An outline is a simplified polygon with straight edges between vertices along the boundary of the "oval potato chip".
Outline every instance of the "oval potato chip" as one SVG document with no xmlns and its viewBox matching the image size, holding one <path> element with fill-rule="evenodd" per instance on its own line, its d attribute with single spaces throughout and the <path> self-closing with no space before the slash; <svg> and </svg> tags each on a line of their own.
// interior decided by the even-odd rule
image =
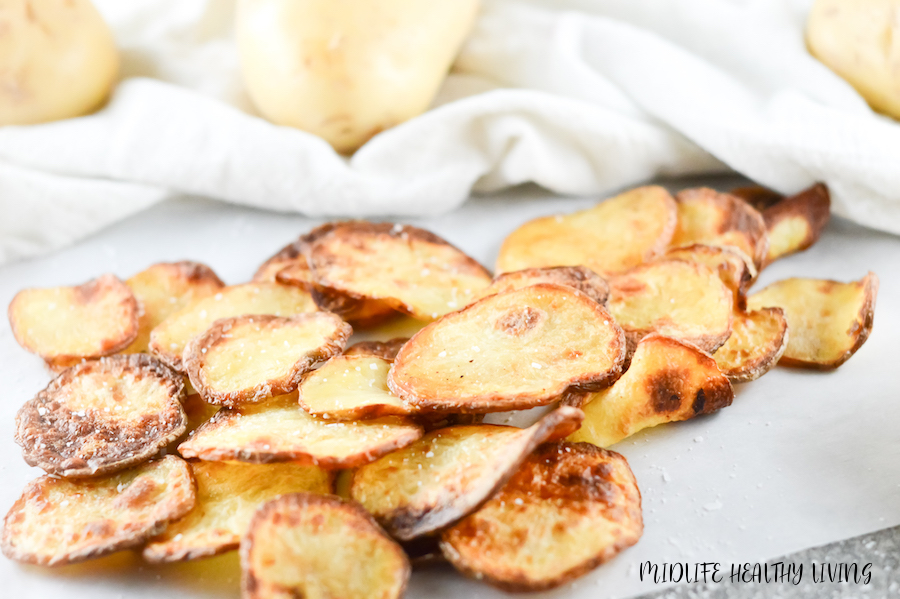
<svg viewBox="0 0 900 599">
<path fill-rule="evenodd" d="M 491 295 L 515 290 L 541 283 L 551 283 L 571 287 L 583 293 L 598 303 L 605 306 L 609 291 L 609 287 L 606 281 L 587 267 L 581 266 L 560 266 L 558 267 L 533 268 L 505 273 L 496 277 L 489 287 L 481 292 L 478 299 Z"/>
<path fill-rule="evenodd" d="M 758 378 L 767 372 L 779 361 L 787 347 L 789 338 L 788 323 L 781 308 L 763 308 L 756 311 L 735 313 L 732 334 L 723 346 L 719 348 L 713 356 L 721 372 L 733 383 L 749 382 Z"/>
</svg>

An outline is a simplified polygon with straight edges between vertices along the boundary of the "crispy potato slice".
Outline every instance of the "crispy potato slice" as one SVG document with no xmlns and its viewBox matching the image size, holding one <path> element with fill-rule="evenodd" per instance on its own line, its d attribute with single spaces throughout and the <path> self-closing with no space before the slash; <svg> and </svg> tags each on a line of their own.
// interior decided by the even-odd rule
<svg viewBox="0 0 900 599">
<path fill-rule="evenodd" d="M 138 304 L 130 288 L 114 275 L 106 274 L 79 286 L 67 287 L 26 289 L 16 294 L 8 308 L 8 317 L 14 337 L 23 348 L 44 358 L 53 368 L 65 368 L 82 360 L 110 355 L 127 347 L 138 336 Z"/>
<path fill-rule="evenodd" d="M 782 257 L 808 248 L 818 241 L 830 218 L 830 195 L 827 187 L 823 184 L 818 184 L 793 196 L 788 197 L 766 209 L 762 214 L 766 224 L 770 241 L 765 263 L 768 264 Z"/>
<path fill-rule="evenodd" d="M 319 312 L 287 318 L 269 315 L 247 315 L 217 320 L 206 332 L 192 339 L 184 349 L 183 364 L 192 384 L 207 402 L 218 405 L 233 406 L 261 401 L 267 398 L 292 392 L 297 388 L 303 375 L 312 369 L 314 365 L 340 353 L 352 332 L 351 327 L 334 314 Z"/>
<path fill-rule="evenodd" d="M 300 493 L 282 496 L 263 505 L 254 516 L 248 533 L 241 542 L 242 596 L 246 599 L 292 598 L 395 599 L 402 597 L 410 575 L 410 564 L 401 547 L 385 535 L 376 523 L 358 506 L 335 497 Z"/>
<path fill-rule="evenodd" d="M 723 246 L 735 246 L 746 254 L 751 257 L 756 268 L 761 268 L 768 250 L 768 237 L 765 223 L 760 213 L 743 200 L 730 194 L 718 192 L 708 188 L 697 188 L 680 191 L 676 196 L 678 207 L 678 224 L 671 242 L 673 247 L 692 245 L 697 243 Z"/>
<path fill-rule="evenodd" d="M 300 288 L 264 282 L 238 285 L 224 288 L 212 296 L 201 299 L 168 317 L 151 332 L 150 351 L 176 370 L 182 371 L 182 354 L 187 343 L 196 336 L 204 332 L 218 319 L 253 314 L 265 314 L 288 317 L 317 310 L 309 293 Z"/>
<path fill-rule="evenodd" d="M 624 330 L 631 350 L 644 335 L 655 332 L 691 343 L 706 351 L 713 352 L 725 342 L 731 333 L 733 305 L 733 295 L 714 271 L 703 264 L 678 260 L 663 260 L 638 267 L 627 273 L 610 279 L 609 311 Z"/>
<path fill-rule="evenodd" d="M 790 338 L 780 364 L 826 370 L 836 368 L 845 362 L 864 344 L 872 330 L 875 305 L 879 284 L 878 276 L 870 272 L 859 281 L 844 283 L 828 280 L 795 278 L 779 281 L 750 296 L 748 306 L 752 311 L 767 307 L 778 307 L 782 309 L 787 320 Z"/>
<path fill-rule="evenodd" d="M 289 461 L 307 465 L 316 465 L 326 468 L 353 468 L 372 461 L 384 454 L 412 443 L 423 435 L 423 429 L 410 421 L 395 417 L 358 422 L 339 422 L 320 420 L 310 415 L 299 406 L 296 392 L 259 403 L 236 408 L 220 410 L 211 420 L 196 430 L 178 449 L 182 456 L 210 461 L 238 461 L 258 464 Z"/>
<path fill-rule="evenodd" d="M 50 474 L 66 477 L 85 477 L 111 473 L 149 459 L 158 451 L 183 433 L 187 425 L 187 419 L 180 402 L 184 395 L 182 379 L 158 360 L 146 354 L 133 354 L 105 358 L 84 363 L 65 371 L 19 410 L 16 417 L 16 441 L 23 449 L 23 457 L 29 465 L 40 467 Z"/>
<path fill-rule="evenodd" d="M 654 334 L 646 337 L 638 344 L 630 366 L 624 375 L 610 388 L 590 395 L 583 406 L 585 417 L 583 427 L 570 436 L 568 440 L 589 442 L 601 447 L 607 447 L 643 429 L 668 422 L 686 420 L 698 415 L 711 413 L 732 403 L 733 389 L 729 381 L 719 370 L 713 358 L 695 347 L 661 335 Z"/>
<path fill-rule="evenodd" d="M 78 562 L 140 545 L 165 527 L 167 522 L 180 518 L 192 508 L 195 502 L 194 482 L 188 464 L 174 456 L 168 456 L 120 473 L 96 479 L 72 481 L 45 475 L 29 483 L 5 517 L 1 542 L 3 554 L 11 559 L 32 564 L 55 566 Z"/>
<path fill-rule="evenodd" d="M 586 443 L 561 443 L 547 443 L 536 450 L 497 494 L 476 512 L 441 534 L 441 547 L 448 560 L 464 574 L 510 592 L 535 591 L 555 588 L 582 576 L 638 541 L 643 531 L 641 496 L 634 476 L 624 456 Z"/>
<path fill-rule="evenodd" d="M 621 374 L 626 352 L 624 335 L 604 307 L 572 288 L 549 284 L 541 284 L 490 296 L 456 313 L 448 315 L 424 328 L 403 346 L 391 368 L 387 383 L 394 394 L 423 411 L 484 413 L 528 408 L 553 402 L 570 387 L 597 389 L 609 385 Z"/>
<path fill-rule="evenodd" d="M 664 259 L 682 260 L 704 264 L 717 273 L 722 281 L 733 293 L 733 302 L 736 309 L 743 310 L 746 306 L 746 297 L 747 291 L 757 276 L 757 272 L 751 258 L 734 246 L 713 246 L 701 244 L 670 249 Z"/>
<path fill-rule="evenodd" d="M 313 272 L 317 290 L 323 297 L 377 300 L 418 319 L 431 320 L 465 306 L 477 293 L 492 282 L 490 273 L 474 260 L 436 235 L 415 227 L 396 224 L 355 221 L 336 224 L 332 230 L 315 241 L 309 248 L 309 265 Z"/>
<path fill-rule="evenodd" d="M 583 293 L 601 305 L 605 305 L 609 294 L 609 288 L 606 281 L 588 268 L 583 266 L 562 266 L 558 267 L 533 268 L 505 273 L 499 276 L 485 289 L 480 293 L 478 299 L 491 295 L 519 289 L 541 283 L 551 283 L 571 287 Z"/>
<path fill-rule="evenodd" d="M 677 210 L 675 201 L 663 187 L 647 186 L 634 189 L 602 202 L 591 208 L 563 216 L 552 216 L 535 219 L 521 226 L 507 237 L 502 244 L 497 261 L 497 273 L 504 273 L 531 268 L 584 265 L 602 276 L 617 274 L 661 255 L 669 244 L 676 226 Z"/>
<path fill-rule="evenodd" d="M 397 337 L 384 341 L 365 341 L 359 342 L 351 346 L 344 351 L 343 355 L 347 356 L 358 355 L 366 355 L 380 357 L 385 360 L 392 361 L 394 360 L 402 347 L 410 339 L 407 337 Z"/>
<path fill-rule="evenodd" d="M 278 273 L 288 267 L 294 267 L 291 283 L 300 286 L 310 289 L 313 281 L 307 262 L 307 250 L 310 244 L 318 238 L 329 232 L 333 227 L 335 223 L 325 223 L 300 236 L 297 240 L 286 245 L 262 264 L 253 277 L 252 282 L 276 282 Z"/>
<path fill-rule="evenodd" d="M 241 538 L 248 529 L 255 510 L 264 503 L 281 495 L 300 492 L 327 494 L 332 492 L 332 477 L 329 472 L 314 466 L 300 466 L 293 464 L 279 464 L 257 465 L 216 462 L 195 462 L 190 465 L 197 487 L 197 500 L 194 508 L 183 517 L 169 525 L 163 533 L 153 538 L 143 549 L 143 557 L 148 561 L 156 563 L 190 560 L 213 556 L 238 548 Z"/>
<path fill-rule="evenodd" d="M 733 383 L 749 382 L 758 378 L 767 372 L 779 361 L 787 347 L 789 338 L 787 321 L 782 310 L 778 308 L 764 308 L 756 311 L 735 313 L 732 334 L 723 346 L 719 348 L 713 356 L 721 372 Z"/>
<path fill-rule="evenodd" d="M 333 358 L 320 368 L 306 376 L 299 389 L 299 403 L 311 415 L 330 419 L 345 420 L 370 419 L 393 415 L 413 415 L 418 411 L 391 393 L 387 385 L 387 376 L 392 362 L 379 357 L 370 355 L 341 355 Z"/>
<path fill-rule="evenodd" d="M 577 408 L 560 407 L 527 429 L 496 425 L 474 425 L 449 427 L 433 431 L 408 447 L 388 455 L 355 471 L 350 490 L 351 498 L 359 502 L 395 538 L 406 541 L 432 533 L 452 524 L 476 509 L 493 495 L 535 448 L 543 442 L 560 438 L 575 431 L 584 416 Z"/>
<path fill-rule="evenodd" d="M 158 263 L 135 275 L 126 281 L 138 302 L 139 312 L 139 330 L 137 338 L 123 351 L 127 353 L 147 352 L 151 331 L 169 316 L 182 309 L 194 301 L 214 294 L 225 286 L 212 269 L 204 264 L 188 261 L 170 263 Z"/>
</svg>

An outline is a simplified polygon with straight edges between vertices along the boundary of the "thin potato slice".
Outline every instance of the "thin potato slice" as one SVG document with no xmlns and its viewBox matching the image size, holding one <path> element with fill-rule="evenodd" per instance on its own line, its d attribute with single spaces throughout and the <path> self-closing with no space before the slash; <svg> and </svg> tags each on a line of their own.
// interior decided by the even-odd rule
<svg viewBox="0 0 900 599">
<path fill-rule="evenodd" d="M 423 411 L 484 413 L 528 408 L 553 402 L 570 387 L 596 389 L 609 385 L 621 374 L 626 352 L 624 334 L 604 307 L 572 288 L 549 284 L 541 284 L 514 291 L 490 296 L 456 313 L 448 315 L 426 327 L 404 345 L 391 368 L 387 383 L 394 394 Z"/>
<path fill-rule="evenodd" d="M 194 482 L 188 464 L 174 456 L 165 457 L 114 475 L 96 479 L 72 481 L 45 475 L 29 483 L 5 517 L 1 542 L 3 554 L 11 559 L 32 564 L 55 566 L 78 562 L 140 545 L 164 529 L 167 522 L 178 519 L 192 508 L 195 502 Z"/>
<path fill-rule="evenodd" d="M 19 410 L 16 417 L 16 441 L 23 449 L 23 457 L 29 465 L 40 467 L 50 474 L 66 477 L 87 477 L 110 473 L 149 459 L 161 448 L 180 436 L 186 429 L 187 419 L 180 402 L 184 395 L 182 379 L 158 360 L 146 354 L 133 354 L 105 358 L 81 364 L 65 371 Z"/>
<path fill-rule="evenodd" d="M 762 214 L 768 230 L 769 246 L 765 262 L 767 264 L 787 255 L 809 248 L 819 239 L 830 218 L 830 195 L 827 187 L 823 184 L 818 184 L 793 196 L 788 197 L 766 209 Z"/>
<path fill-rule="evenodd" d="M 491 283 L 491 276 L 481 265 L 441 238 L 427 231 L 410 226 L 355 221 L 336 224 L 332 230 L 315 241 L 309 249 L 309 265 L 313 272 L 317 290 L 323 297 L 376 300 L 419 319 L 432 320 L 465 306 L 477 293 Z"/>
<path fill-rule="evenodd" d="M 359 355 L 369 355 L 383 358 L 384 360 L 393 361 L 396 357 L 402 347 L 410 339 L 407 337 L 396 337 L 383 342 L 381 341 L 365 341 L 359 342 L 346 349 L 343 354 L 344 356 Z"/>
<path fill-rule="evenodd" d="M 769 307 L 778 307 L 782 309 L 787 320 L 790 338 L 780 363 L 788 365 L 825 370 L 836 368 L 845 362 L 864 344 L 872 330 L 875 305 L 879 284 L 878 276 L 870 272 L 859 281 L 844 283 L 828 280 L 795 278 L 778 281 L 748 298 L 748 307 L 753 310 Z"/>
<path fill-rule="evenodd" d="M 572 287 L 583 293 L 601 305 L 605 305 L 609 292 L 608 284 L 604 279 L 585 266 L 561 266 L 559 267 L 533 268 L 505 273 L 499 276 L 480 294 L 478 299 L 491 295 L 519 289 L 541 283 L 550 283 Z"/>
<path fill-rule="evenodd" d="M 504 273 L 531 268 L 582 265 L 603 276 L 619 273 L 656 258 L 664 252 L 671 240 L 676 226 L 677 210 L 675 201 L 663 187 L 647 186 L 634 189 L 607 200 L 589 209 L 562 216 L 552 216 L 535 219 L 521 226 L 507 237 L 502 244 L 497 262 L 497 273 Z"/>
<path fill-rule="evenodd" d="M 319 312 L 286 318 L 268 315 L 249 315 L 217 320 L 206 332 L 192 339 L 184 349 L 183 364 L 192 384 L 207 402 L 218 405 L 233 406 L 261 401 L 272 396 L 286 394 L 296 390 L 302 377 L 316 364 L 340 353 L 352 332 L 351 327 L 334 314 Z"/>
<path fill-rule="evenodd" d="M 664 259 L 671 260 L 682 260 L 704 264 L 717 273 L 722 281 L 733 293 L 735 309 L 743 310 L 746 306 L 746 293 L 758 274 L 751 258 L 733 246 L 723 247 L 699 244 L 670 249 Z"/>
<path fill-rule="evenodd" d="M 332 477 L 330 473 L 317 467 L 288 464 L 255 465 L 215 462 L 195 462 L 190 465 L 197 487 L 197 499 L 194 508 L 183 517 L 169 525 L 163 533 L 153 538 L 143 549 L 143 557 L 148 561 L 156 563 L 190 560 L 213 556 L 238 548 L 241 538 L 246 532 L 256 509 L 266 502 L 284 494 L 303 492 L 330 494 L 332 490 Z"/>
<path fill-rule="evenodd" d="M 307 262 L 307 251 L 311 243 L 328 232 L 334 227 L 334 223 L 325 223 L 300 236 L 297 240 L 285 246 L 261 265 L 253 277 L 252 282 L 276 282 L 278 273 L 288 267 L 294 267 L 291 283 L 311 290 L 313 280 Z"/>
<path fill-rule="evenodd" d="M 589 442 L 600 447 L 607 447 L 643 429 L 668 422 L 686 420 L 702 414 L 709 414 L 731 404 L 733 399 L 733 389 L 727 378 L 721 373 L 712 357 L 692 346 L 674 339 L 655 334 L 646 337 L 638 344 L 630 366 L 624 375 L 610 388 L 593 394 L 587 398 L 583 407 L 585 418 L 582 428 L 570 435 L 569 440 Z"/>
<path fill-rule="evenodd" d="M 444 555 L 459 571 L 509 592 L 530 592 L 555 588 L 582 576 L 638 541 L 643 531 L 640 493 L 635 478 L 624 457 L 589 443 L 547 443 L 532 454 L 500 491 L 481 508 L 442 534 L 441 545 Z"/>
<path fill-rule="evenodd" d="M 183 369 L 182 356 L 185 347 L 190 340 L 204 332 L 218 319 L 253 314 L 264 314 L 287 317 L 317 311 L 309 293 L 300 288 L 266 282 L 238 285 L 224 288 L 213 296 L 204 298 L 171 315 L 151 332 L 150 351 L 179 372 Z"/>
<path fill-rule="evenodd" d="M 779 361 L 787 347 L 789 338 L 787 321 L 782 310 L 778 308 L 764 308 L 756 311 L 735 313 L 732 334 L 723 346 L 719 348 L 713 356 L 721 372 L 733 383 L 749 382 L 758 378 L 767 372 Z"/>
<path fill-rule="evenodd" d="M 377 356 L 356 354 L 337 356 L 305 378 L 299 389 L 299 403 L 310 414 L 328 419 L 347 420 L 380 418 L 385 416 L 414 414 L 418 411 L 391 393 L 386 383 L 391 362 Z"/>
<path fill-rule="evenodd" d="M 44 358 L 54 368 L 65 368 L 83 360 L 110 355 L 127 347 L 138 336 L 138 304 L 130 288 L 114 275 L 106 274 L 77 287 L 37 288 L 21 290 L 13 299 L 8 308 L 8 316 L 14 337 L 23 348 Z"/>
<path fill-rule="evenodd" d="M 423 433 L 422 427 L 400 418 L 386 418 L 357 422 L 336 422 L 317 419 L 301 409 L 297 402 L 297 394 L 293 393 L 234 409 L 221 409 L 211 420 L 196 430 L 178 449 L 182 456 L 210 461 L 238 461 L 258 464 L 288 461 L 308 465 L 316 465 L 326 468 L 353 468 L 372 461 L 389 452 L 408 445 L 421 437 Z"/>
<path fill-rule="evenodd" d="M 294 598 L 395 599 L 402 597 L 410 576 L 410 564 L 401 547 L 385 535 L 369 515 L 358 506 L 335 497 L 300 493 L 282 496 L 263 505 L 254 516 L 248 533 L 241 542 L 242 596 L 246 599 Z"/>
<path fill-rule="evenodd" d="M 476 509 L 492 496 L 536 447 L 544 442 L 561 438 L 577 429 L 584 415 L 576 408 L 560 407 L 527 429 L 495 425 L 454 426 L 433 431 L 408 447 L 388 455 L 355 471 L 350 490 L 351 498 L 359 502 L 395 538 L 406 541 L 437 531 L 454 523 Z"/>
<path fill-rule="evenodd" d="M 733 305 L 733 294 L 720 279 L 717 272 L 700 263 L 677 260 L 664 260 L 638 267 L 628 273 L 610 279 L 609 311 L 624 330 L 631 350 L 642 337 L 654 332 L 691 343 L 708 352 L 713 352 L 725 342 L 731 333 Z"/>
</svg>

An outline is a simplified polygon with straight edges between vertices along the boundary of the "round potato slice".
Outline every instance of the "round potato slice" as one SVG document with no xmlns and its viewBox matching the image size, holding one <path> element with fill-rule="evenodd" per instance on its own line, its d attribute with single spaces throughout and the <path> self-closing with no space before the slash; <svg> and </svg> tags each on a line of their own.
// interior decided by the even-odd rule
<svg viewBox="0 0 900 599">
<path fill-rule="evenodd" d="M 352 332 L 351 327 L 334 314 L 319 312 L 287 318 L 268 315 L 249 315 L 217 320 L 206 332 L 192 339 L 184 349 L 183 364 L 193 386 L 209 403 L 228 406 L 257 402 L 273 396 L 286 394 L 296 390 L 302 377 L 317 363 L 340 353 Z"/>
<path fill-rule="evenodd" d="M 174 456 L 167 456 L 120 473 L 96 479 L 73 481 L 47 476 L 31 481 L 6 515 L 0 545 L 8 558 L 27 563 L 52 566 L 74 563 L 140 545 L 165 527 L 167 522 L 180 518 L 195 505 L 194 481 L 187 463 Z"/>
<path fill-rule="evenodd" d="M 601 305 L 605 305 L 609 292 L 608 284 L 604 279 L 585 266 L 561 266 L 559 267 L 533 268 L 505 273 L 495 278 L 491 285 L 480 293 L 478 299 L 494 294 L 515 290 L 541 283 L 551 283 L 571 287 L 583 293 Z"/>
<path fill-rule="evenodd" d="M 280 597 L 363 599 L 394 599 L 403 596 L 411 571 L 409 562 L 401 547 L 385 535 L 369 515 L 358 506 L 335 497 L 298 493 L 281 496 L 263 505 L 254 515 L 249 531 L 241 543 L 242 595 L 245 599 L 266 599 Z"/>
<path fill-rule="evenodd" d="M 384 360 L 393 361 L 396 357 L 402 347 L 410 339 L 407 337 L 396 337 L 383 342 L 381 341 L 365 341 L 359 342 L 346 349 L 343 354 L 344 356 L 359 355 L 369 355 L 383 358 Z"/>
<path fill-rule="evenodd" d="M 749 382 L 758 378 L 767 372 L 779 361 L 787 347 L 789 338 L 787 321 L 782 310 L 778 308 L 764 308 L 756 311 L 735 313 L 732 334 L 723 346 L 719 348 L 713 356 L 721 372 L 733 383 Z"/>
<path fill-rule="evenodd" d="M 130 288 L 114 275 L 107 274 L 79 286 L 23 290 L 14 297 L 8 308 L 8 315 L 13 334 L 20 345 L 28 351 L 39 355 L 53 365 L 65 368 L 83 359 L 90 359 L 110 355 L 127 347 L 138 335 L 138 304 Z"/>
<path fill-rule="evenodd" d="M 424 328 L 403 346 L 392 366 L 388 379 L 389 388 L 398 396 L 423 411 L 482 413 L 521 409 L 552 403 L 570 387 L 595 389 L 607 386 L 621 374 L 626 350 L 624 334 L 604 307 L 572 288 L 549 284 L 540 284 L 514 291 L 490 296 L 456 313 L 448 315 Z"/>
<path fill-rule="evenodd" d="M 703 264 L 719 274 L 721 281 L 733 292 L 733 302 L 736 309 L 742 310 L 746 308 L 746 293 L 750 286 L 757 276 L 757 270 L 753 264 L 752 259 L 734 246 L 723 247 L 700 244 L 670 249 L 664 257 L 668 260 L 681 260 Z"/>
<path fill-rule="evenodd" d="M 639 540 L 643 531 L 640 493 L 634 476 L 623 456 L 586 443 L 547 443 L 532 454 L 498 493 L 480 509 L 441 534 L 441 548 L 446 558 L 464 574 L 511 592 L 529 592 L 556 588 L 587 573 Z"/>
<path fill-rule="evenodd" d="M 105 358 L 81 364 L 65 371 L 19 410 L 16 417 L 16 441 L 23 449 L 23 457 L 29 465 L 40 467 L 50 474 L 66 477 L 87 477 L 110 473 L 149 459 L 186 430 L 187 418 L 180 402 L 184 396 L 183 380 L 158 360 L 146 354 L 133 354 Z"/>
</svg>

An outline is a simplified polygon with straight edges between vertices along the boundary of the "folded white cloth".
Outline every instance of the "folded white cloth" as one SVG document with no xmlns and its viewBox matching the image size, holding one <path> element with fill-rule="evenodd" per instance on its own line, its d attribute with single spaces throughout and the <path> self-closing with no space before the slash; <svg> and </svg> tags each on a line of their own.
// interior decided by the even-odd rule
<svg viewBox="0 0 900 599">
<path fill-rule="evenodd" d="M 781 192 L 793 192 L 818 180 L 829 183 L 835 212 L 867 225 L 900 234 L 900 123 L 873 113 L 853 89 L 806 53 L 802 33 L 810 0 L 484 0 L 481 18 L 430 112 L 376 136 L 348 160 L 336 155 L 324 141 L 303 132 L 270 124 L 256 115 L 242 88 L 232 33 L 234 0 L 95 0 L 115 31 L 123 56 L 123 78 L 107 107 L 93 115 L 44 125 L 0 128 L 0 263 L 61 246 L 161 200 L 181 194 L 194 194 L 267 209 L 333 216 L 422 215 L 452 210 L 476 191 L 489 191 L 529 181 L 565 194 L 602 194 L 655 176 L 709 172 L 731 168 Z"/>
</svg>

